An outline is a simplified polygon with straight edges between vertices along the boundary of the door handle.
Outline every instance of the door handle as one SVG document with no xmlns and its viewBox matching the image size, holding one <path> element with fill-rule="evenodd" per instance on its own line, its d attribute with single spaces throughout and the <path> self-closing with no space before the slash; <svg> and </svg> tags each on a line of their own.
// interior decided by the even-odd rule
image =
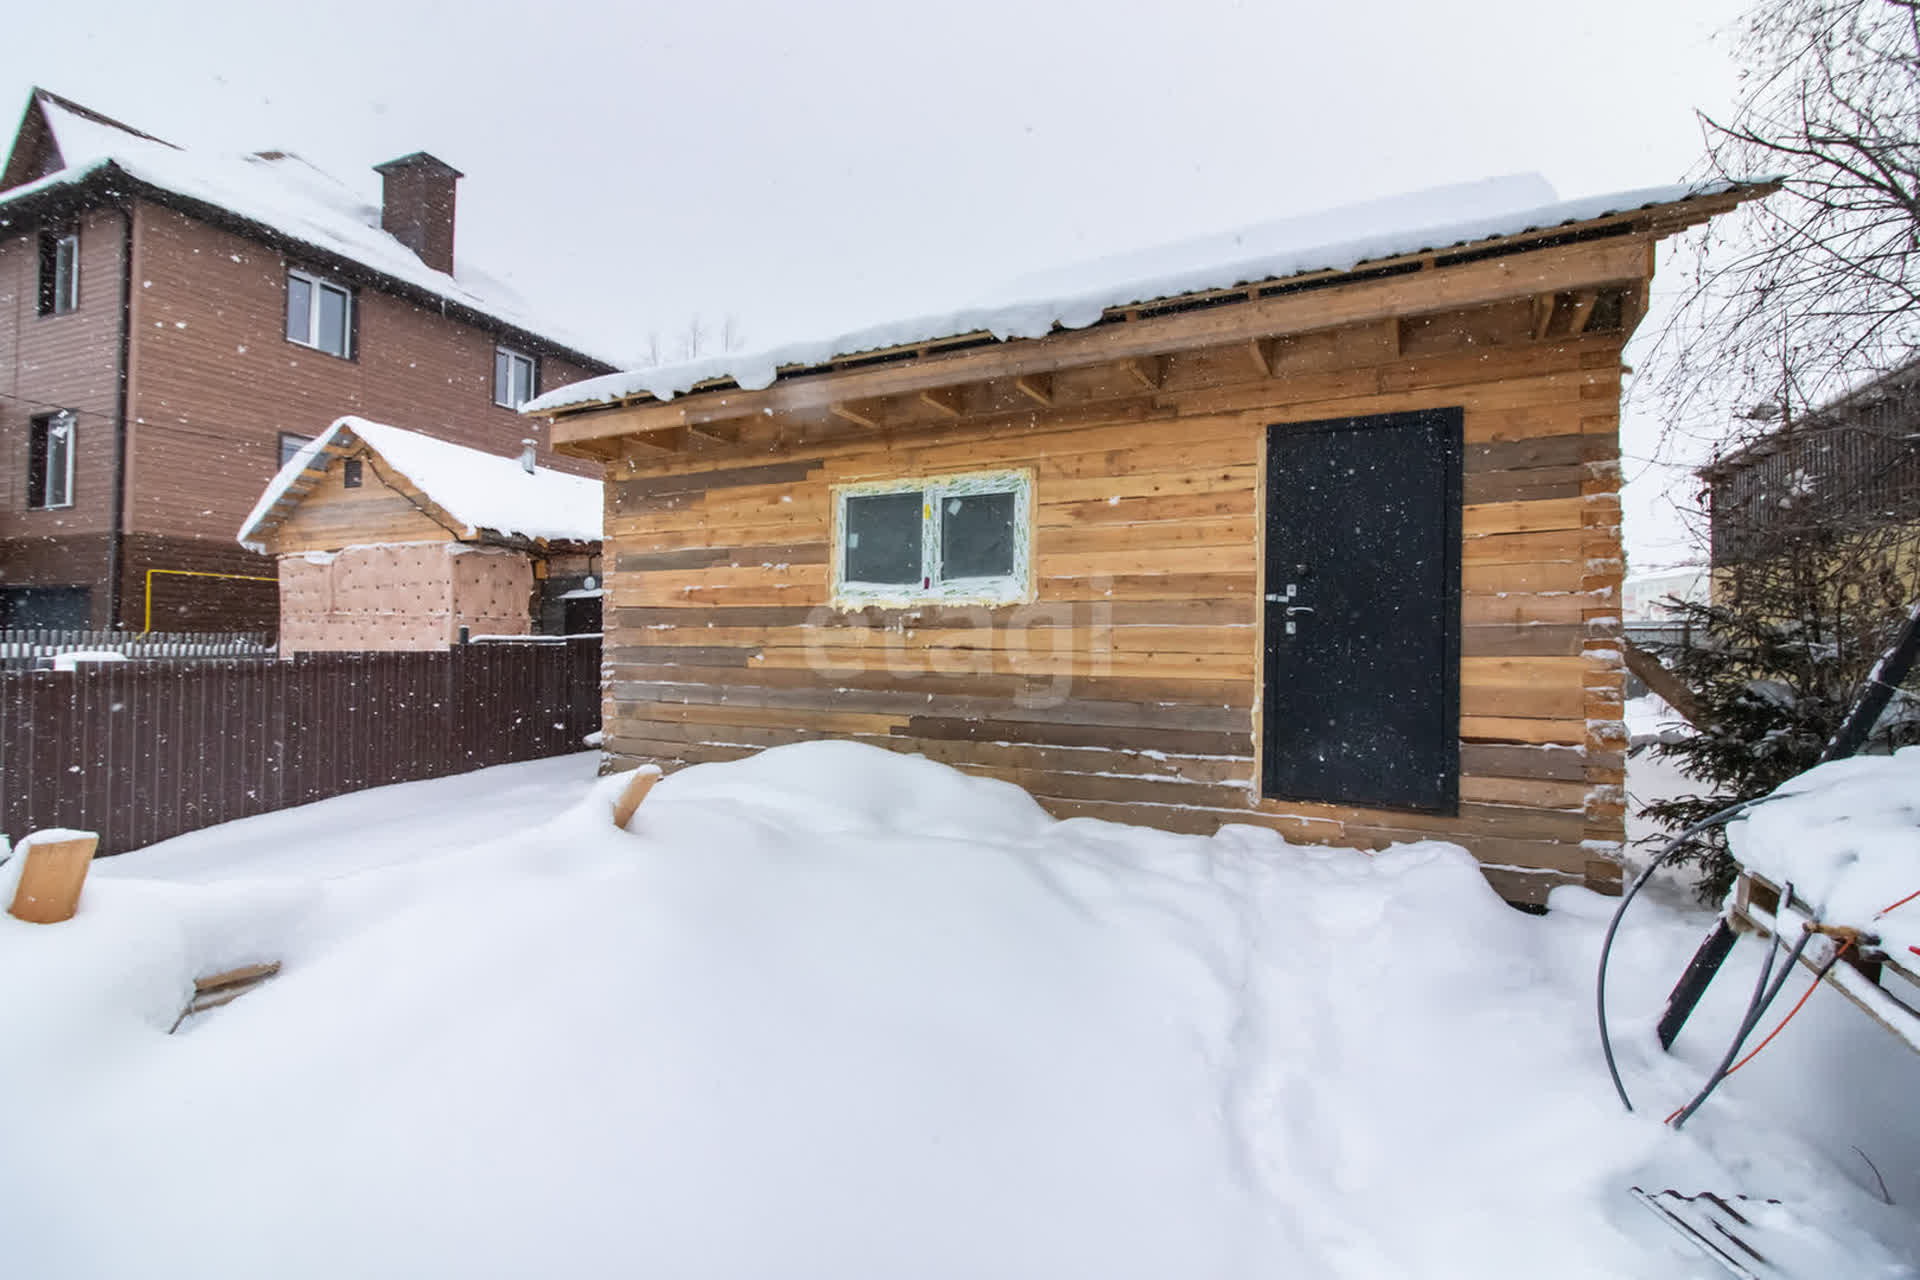
<svg viewBox="0 0 1920 1280">
<path fill-rule="evenodd" d="M 1295 614 L 1300 613 L 1311 613 L 1315 611 L 1313 607 L 1309 606 L 1288 606 L 1284 611 L 1286 615 L 1290 617 Z"/>
</svg>

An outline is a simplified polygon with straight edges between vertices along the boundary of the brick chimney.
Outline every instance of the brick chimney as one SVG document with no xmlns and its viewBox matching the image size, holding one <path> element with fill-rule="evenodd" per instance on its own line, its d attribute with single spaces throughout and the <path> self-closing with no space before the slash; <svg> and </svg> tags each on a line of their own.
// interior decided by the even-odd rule
<svg viewBox="0 0 1920 1280">
<path fill-rule="evenodd" d="M 456 184 L 462 173 L 426 152 L 416 152 L 373 167 L 383 176 L 382 228 L 413 250 L 429 268 L 452 274 L 454 255 Z"/>
</svg>

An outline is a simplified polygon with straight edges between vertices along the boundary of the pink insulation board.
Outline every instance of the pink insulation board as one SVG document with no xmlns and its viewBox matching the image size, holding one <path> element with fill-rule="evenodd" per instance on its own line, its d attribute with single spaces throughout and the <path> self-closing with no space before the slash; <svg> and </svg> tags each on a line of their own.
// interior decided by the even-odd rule
<svg viewBox="0 0 1920 1280">
<path fill-rule="evenodd" d="M 499 549 L 480 549 L 449 542 L 350 547 L 335 553 L 297 553 L 280 556 L 281 650 L 285 653 L 322 650 L 417 650 L 445 648 L 457 639 L 459 626 L 468 626 L 473 634 L 527 634 L 533 569 L 525 553 Z"/>
</svg>

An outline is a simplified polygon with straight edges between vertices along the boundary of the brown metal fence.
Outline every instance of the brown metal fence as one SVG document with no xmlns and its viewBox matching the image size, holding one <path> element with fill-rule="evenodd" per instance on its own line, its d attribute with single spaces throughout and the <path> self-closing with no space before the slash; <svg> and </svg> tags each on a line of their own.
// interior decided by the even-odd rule
<svg viewBox="0 0 1920 1280">
<path fill-rule="evenodd" d="M 371 787 L 578 751 L 600 722 L 600 643 L 597 637 L 540 645 L 474 645 L 433 652 L 303 654 L 290 659 L 109 663 L 68 672 L 0 672 L 0 830 L 16 839 L 37 828 L 68 827 L 97 831 L 102 853 L 118 853 L 211 825 Z"/>
</svg>

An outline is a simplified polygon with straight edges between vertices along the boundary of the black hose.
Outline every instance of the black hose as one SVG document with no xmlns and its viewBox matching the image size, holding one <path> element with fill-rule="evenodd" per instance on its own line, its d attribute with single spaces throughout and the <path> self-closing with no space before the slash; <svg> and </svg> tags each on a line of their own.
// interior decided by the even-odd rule
<svg viewBox="0 0 1920 1280">
<path fill-rule="evenodd" d="M 1684 829 L 1673 837 L 1650 861 L 1629 887 L 1612 917 L 1605 935 L 1596 977 L 1596 999 L 1599 1033 L 1606 1065 L 1617 1094 L 1626 1110 L 1632 1112 L 1633 1106 L 1621 1080 L 1611 1044 L 1606 1007 L 1606 978 L 1611 951 L 1619 925 L 1627 908 L 1658 868 L 1671 856 L 1699 834 L 1715 826 L 1732 820 L 1746 811 L 1773 798 L 1768 796 L 1735 803 Z"/>
<path fill-rule="evenodd" d="M 1738 1031 L 1721 1062 L 1700 1091 L 1673 1119 L 1672 1128 L 1679 1130 L 1727 1076 L 1745 1041 L 1778 996 L 1815 932 L 1807 926 L 1789 956 L 1787 963 L 1762 999 L 1758 990 Z M 1776 949 L 1779 941 L 1778 918 L 1776 913 L 1773 935 Z M 1788 890 L 1783 889 L 1780 906 L 1783 911 L 1788 903 Z M 1765 986 L 1766 973 L 1763 969 L 1760 986 Z"/>
</svg>

